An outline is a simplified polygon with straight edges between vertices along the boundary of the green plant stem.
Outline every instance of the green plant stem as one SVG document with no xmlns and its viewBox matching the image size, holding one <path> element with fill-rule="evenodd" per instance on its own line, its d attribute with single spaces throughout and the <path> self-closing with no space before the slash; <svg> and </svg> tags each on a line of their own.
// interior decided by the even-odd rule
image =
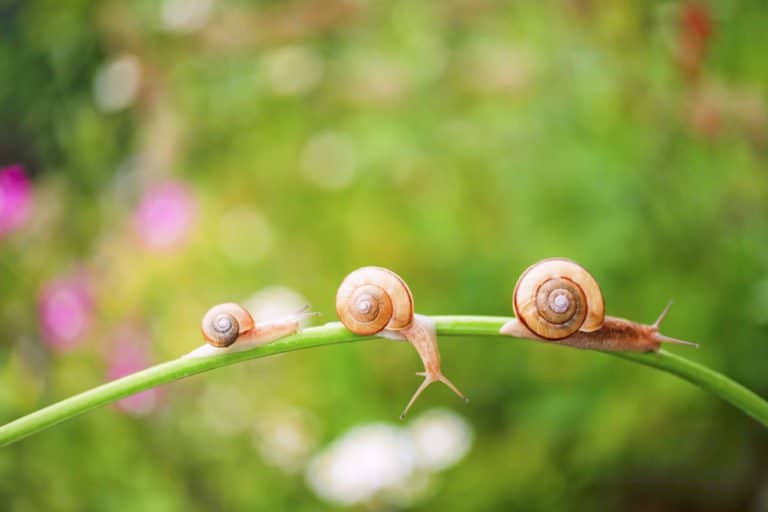
<svg viewBox="0 0 768 512">
<path fill-rule="evenodd" d="M 362 341 L 376 338 L 355 336 L 337 322 L 306 329 L 300 333 L 282 338 L 272 343 L 239 352 L 228 353 L 202 358 L 181 358 L 157 365 L 89 390 L 56 403 L 17 419 L 0 427 L 0 446 L 4 446 L 97 407 L 108 404 L 141 391 L 206 371 L 243 361 L 296 350 L 332 344 Z M 710 392 L 737 407 L 764 425 L 768 427 L 768 403 L 750 390 L 719 373 L 667 351 L 662 350 L 656 353 L 643 354 L 610 352 L 605 353 L 674 374 Z M 510 318 L 475 316 L 435 316 L 438 334 L 442 336 L 500 336 L 498 330 Z"/>
</svg>

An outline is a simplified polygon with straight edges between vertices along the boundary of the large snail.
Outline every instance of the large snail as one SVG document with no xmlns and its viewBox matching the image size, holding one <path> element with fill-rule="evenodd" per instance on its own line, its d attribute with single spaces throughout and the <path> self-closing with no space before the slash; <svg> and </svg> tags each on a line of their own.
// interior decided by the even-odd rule
<svg viewBox="0 0 768 512">
<path fill-rule="evenodd" d="M 529 339 L 542 340 L 584 349 L 643 352 L 656 351 L 666 342 L 699 347 L 694 343 L 669 337 L 659 333 L 659 327 L 669 310 L 670 302 L 653 324 L 647 325 L 616 317 L 605 316 L 605 305 L 599 285 L 587 270 L 571 260 L 560 258 L 551 258 L 539 262 L 526 269 L 518 280 L 513 295 L 513 305 L 516 318 L 505 324 L 500 330 L 502 334 Z"/>
<path fill-rule="evenodd" d="M 421 393 L 433 382 L 442 382 L 464 400 L 468 401 L 454 384 L 442 374 L 440 366 L 440 356 L 434 323 L 428 318 L 414 313 L 413 297 L 406 283 L 396 274 L 388 269 L 377 267 L 364 267 L 350 273 L 342 282 L 336 295 L 336 307 L 338 315 L 345 327 L 354 333 L 359 335 L 394 334 L 402 336 L 414 346 L 424 365 L 424 372 L 417 373 L 425 378 L 401 414 L 402 419 Z"/>
</svg>

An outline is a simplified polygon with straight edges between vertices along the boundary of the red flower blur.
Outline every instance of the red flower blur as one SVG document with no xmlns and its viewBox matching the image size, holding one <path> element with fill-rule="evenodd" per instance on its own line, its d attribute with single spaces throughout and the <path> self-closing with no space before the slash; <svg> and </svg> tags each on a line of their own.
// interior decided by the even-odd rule
<svg viewBox="0 0 768 512">
<path fill-rule="evenodd" d="M 149 334 L 145 328 L 130 324 L 126 324 L 118 328 L 114 336 L 114 343 L 108 358 L 108 367 L 107 376 L 109 380 L 115 380 L 146 368 L 151 365 L 150 342 Z M 116 405 L 120 411 L 135 415 L 144 415 L 153 411 L 157 406 L 160 400 L 160 389 L 150 389 L 130 396 L 119 401 Z"/>
<path fill-rule="evenodd" d="M 0 169 L 0 237 L 4 236 L 10 232 L 19 228 L 29 218 L 32 207 L 32 187 L 23 167 L 19 165 L 13 165 Z"/>
<path fill-rule="evenodd" d="M 685 78 L 693 82 L 699 77 L 713 31 L 713 21 L 709 7 L 702 3 L 696 2 L 687 2 L 681 9 L 678 22 L 678 45 L 677 52 L 678 64 Z"/>
<path fill-rule="evenodd" d="M 66 352 L 83 343 L 92 323 L 94 307 L 89 284 L 88 276 L 82 270 L 73 274 L 55 278 L 44 285 L 39 297 L 38 308 L 41 332 L 45 343 L 55 350 L 61 352 Z"/>
<path fill-rule="evenodd" d="M 154 186 L 147 191 L 141 201 L 136 211 L 134 219 L 134 226 L 139 239 L 143 246 L 151 251 L 166 252 L 177 248 L 187 240 L 196 216 L 197 204 L 195 197 L 189 190 L 186 185 L 180 182 L 164 182 Z"/>
</svg>

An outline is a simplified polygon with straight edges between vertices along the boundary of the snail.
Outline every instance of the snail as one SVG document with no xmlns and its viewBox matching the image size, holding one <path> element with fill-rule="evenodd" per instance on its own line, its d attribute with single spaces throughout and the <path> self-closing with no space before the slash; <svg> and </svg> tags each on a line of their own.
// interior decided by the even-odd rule
<svg viewBox="0 0 768 512">
<path fill-rule="evenodd" d="M 235 303 L 223 303 L 212 307 L 203 317 L 201 328 L 202 333 L 207 343 L 183 357 L 202 357 L 227 352 L 235 352 L 266 344 L 299 331 L 301 321 L 305 318 L 317 314 L 308 312 L 306 308 L 294 314 L 272 321 L 256 323 L 251 315 L 242 305 Z"/>
<path fill-rule="evenodd" d="M 659 350 L 662 343 L 672 343 L 698 347 L 698 344 L 665 336 L 659 332 L 660 325 L 666 316 L 672 303 L 668 304 L 654 323 L 650 325 L 642 324 L 621 318 L 606 316 L 603 295 L 597 282 L 587 270 L 573 261 L 562 258 L 553 258 L 540 261 L 526 269 L 518 280 L 513 293 L 513 305 L 516 318 L 506 323 L 500 330 L 501 334 L 571 346 L 577 348 L 610 351 L 650 352 Z"/>
<path fill-rule="evenodd" d="M 224 303 L 212 307 L 203 317 L 201 329 L 203 335 L 207 342 L 216 347 L 227 347 L 233 344 L 241 334 L 251 331 L 254 327 L 255 323 L 250 313 L 241 305 L 234 303 Z"/>
<path fill-rule="evenodd" d="M 466 398 L 451 381 L 442 374 L 440 357 L 435 326 L 431 319 L 414 313 L 413 297 L 407 285 L 400 276 L 390 270 L 379 267 L 363 267 L 352 272 L 342 282 L 336 295 L 336 310 L 341 321 L 347 329 L 356 334 L 368 336 L 377 334 L 398 339 L 405 338 L 413 345 L 420 357 L 424 366 L 424 372 L 416 373 L 425 378 L 399 417 L 403 419 L 420 394 L 431 384 L 438 381 L 443 383 L 466 402 Z"/>
</svg>

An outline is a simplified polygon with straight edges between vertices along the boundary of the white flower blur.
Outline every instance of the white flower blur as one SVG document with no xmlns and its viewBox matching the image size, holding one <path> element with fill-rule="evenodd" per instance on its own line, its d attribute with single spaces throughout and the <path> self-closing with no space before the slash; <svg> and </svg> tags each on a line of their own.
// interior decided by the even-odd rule
<svg viewBox="0 0 768 512">
<path fill-rule="evenodd" d="M 391 487 L 399 486 L 407 479 L 414 469 L 414 454 L 407 434 L 399 428 L 384 423 L 376 423 L 354 428 L 345 434 L 312 460 L 307 471 L 307 482 L 319 496 L 331 502 L 348 505 L 360 502 Z"/>
<path fill-rule="evenodd" d="M 290 288 L 282 286 L 271 286 L 262 289 L 244 301 L 244 305 L 251 313 L 256 322 L 262 322 L 275 320 L 298 313 L 309 304 L 306 298 L 298 292 Z"/>
<path fill-rule="evenodd" d="M 101 110 L 107 112 L 119 111 L 128 107 L 133 103 L 138 93 L 141 79 L 141 68 L 139 60 L 134 55 L 123 55 L 106 63 L 98 70 L 94 80 L 93 90 L 96 103 Z"/>
<path fill-rule="evenodd" d="M 473 433 L 471 427 L 465 419 L 454 412 L 444 409 L 433 409 L 418 417 L 409 425 L 409 429 L 417 455 L 416 459 L 419 466 L 431 470 L 441 470 L 453 466 L 465 456 L 471 447 L 473 439 Z"/>
<path fill-rule="evenodd" d="M 317 495 L 328 502 L 341 505 L 351 505 L 377 498 L 399 505 L 406 505 L 417 500 L 429 491 L 432 473 L 457 464 L 468 452 L 473 440 L 473 433 L 468 423 L 458 414 L 446 410 L 434 409 L 417 418 L 406 428 L 383 423 L 375 423 L 356 427 L 348 431 L 312 459 L 306 473 L 307 482 Z"/>
<path fill-rule="evenodd" d="M 166 29 L 172 32 L 184 33 L 196 31 L 205 26 L 209 19 L 213 4 L 213 0 L 167 0 L 163 3 L 162 12 L 162 19 Z"/>
</svg>

